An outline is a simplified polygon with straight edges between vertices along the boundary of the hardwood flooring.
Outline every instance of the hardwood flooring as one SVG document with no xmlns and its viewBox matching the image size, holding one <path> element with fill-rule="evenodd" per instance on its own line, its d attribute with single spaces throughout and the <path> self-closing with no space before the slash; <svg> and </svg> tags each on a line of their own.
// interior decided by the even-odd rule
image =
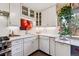
<svg viewBox="0 0 79 59">
<path fill-rule="evenodd" d="M 37 51 L 35 52 L 28 56 L 49 56 L 49 55 L 41 51 Z"/>
</svg>

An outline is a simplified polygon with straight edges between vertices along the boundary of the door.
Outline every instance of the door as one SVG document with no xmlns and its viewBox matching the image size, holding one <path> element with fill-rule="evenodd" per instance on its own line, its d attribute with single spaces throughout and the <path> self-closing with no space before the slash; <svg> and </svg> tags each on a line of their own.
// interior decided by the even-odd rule
<svg viewBox="0 0 79 59">
<path fill-rule="evenodd" d="M 44 51 L 45 53 L 49 54 L 49 37 L 44 36 L 40 36 L 40 43 L 39 41 L 40 45 L 40 50 Z"/>
</svg>

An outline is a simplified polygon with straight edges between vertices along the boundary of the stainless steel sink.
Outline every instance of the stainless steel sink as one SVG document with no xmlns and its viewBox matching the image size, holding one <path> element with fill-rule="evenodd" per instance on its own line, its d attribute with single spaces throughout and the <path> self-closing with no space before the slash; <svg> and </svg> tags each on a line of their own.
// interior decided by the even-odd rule
<svg viewBox="0 0 79 59">
<path fill-rule="evenodd" d="M 21 35 L 19 35 L 9 35 L 9 37 L 17 37 Z"/>
<path fill-rule="evenodd" d="M 60 40 L 67 41 L 70 39 L 65 37 L 60 37 Z"/>
</svg>

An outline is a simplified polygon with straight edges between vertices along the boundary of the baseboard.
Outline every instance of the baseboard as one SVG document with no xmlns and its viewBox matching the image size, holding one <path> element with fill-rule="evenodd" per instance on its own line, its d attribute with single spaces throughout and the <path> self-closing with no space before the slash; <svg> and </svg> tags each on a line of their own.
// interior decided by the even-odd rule
<svg viewBox="0 0 79 59">
<path fill-rule="evenodd" d="M 35 51 L 29 55 L 27 56 L 30 56 L 38 51 L 40 51 L 49 56 L 52 56 L 50 54 L 44 53 L 46 52 L 39 50 L 37 50 Z"/>
</svg>

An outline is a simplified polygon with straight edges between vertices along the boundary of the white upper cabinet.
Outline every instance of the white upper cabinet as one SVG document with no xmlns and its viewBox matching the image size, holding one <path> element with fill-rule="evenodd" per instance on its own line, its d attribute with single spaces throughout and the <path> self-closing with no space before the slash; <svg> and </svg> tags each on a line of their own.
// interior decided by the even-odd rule
<svg viewBox="0 0 79 59">
<path fill-rule="evenodd" d="M 9 12 L 9 3 L 0 3 L 0 10 Z"/>
<path fill-rule="evenodd" d="M 19 26 L 20 26 L 20 20 L 21 16 L 20 18 L 21 12 L 21 10 L 20 3 L 11 3 L 10 6 L 10 25 Z"/>
<path fill-rule="evenodd" d="M 53 6 L 43 11 L 42 12 L 42 17 L 41 26 L 45 27 L 49 27 L 47 26 L 51 27 L 54 26 L 52 27 L 56 26 L 56 18 L 57 20 L 56 11 L 56 6 L 54 4 Z"/>
</svg>

